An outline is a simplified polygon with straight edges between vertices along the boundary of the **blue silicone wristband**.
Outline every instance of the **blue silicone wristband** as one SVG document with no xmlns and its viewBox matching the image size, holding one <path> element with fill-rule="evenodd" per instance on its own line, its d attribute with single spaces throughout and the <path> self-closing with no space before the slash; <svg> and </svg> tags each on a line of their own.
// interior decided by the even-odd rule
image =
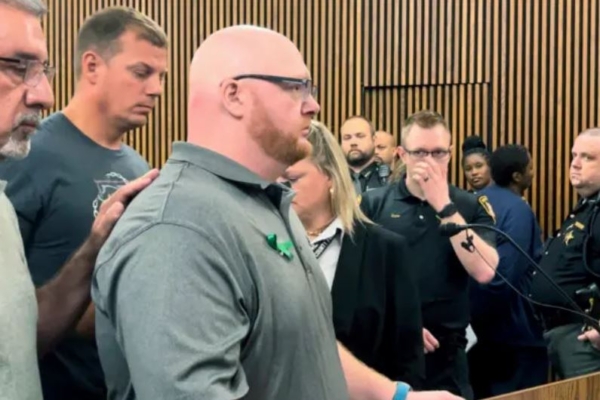
<svg viewBox="0 0 600 400">
<path fill-rule="evenodd" d="M 407 384 L 403 382 L 398 382 L 397 384 L 396 391 L 394 395 L 392 400 L 405 400 L 408 394 L 408 393 L 411 389 L 411 387 Z"/>
</svg>

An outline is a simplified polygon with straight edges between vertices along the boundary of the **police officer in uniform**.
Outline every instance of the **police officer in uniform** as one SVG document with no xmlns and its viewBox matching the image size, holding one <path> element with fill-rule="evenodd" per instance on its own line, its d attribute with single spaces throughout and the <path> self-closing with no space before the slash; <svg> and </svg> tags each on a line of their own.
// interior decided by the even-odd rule
<svg viewBox="0 0 600 400">
<path fill-rule="evenodd" d="M 600 128 L 594 128 L 583 132 L 577 137 L 572 149 L 572 160 L 570 168 L 570 182 L 581 198 L 558 232 L 547 244 L 540 263 L 541 268 L 575 301 L 595 319 L 599 320 L 598 306 L 600 298 L 597 286 L 600 286 L 600 210 Z M 587 327 L 583 318 L 568 312 L 543 307 L 539 307 L 537 311 L 543 323 L 550 361 L 557 378 L 565 379 L 600 371 L 600 334 L 595 330 Z M 534 271 L 530 297 L 539 302 L 569 309 L 574 309 L 544 277 Z"/>
<path fill-rule="evenodd" d="M 451 149 L 451 136 L 443 116 L 431 111 L 421 111 L 408 118 L 402 131 L 399 153 L 406 167 L 406 172 L 398 182 L 364 194 L 360 206 L 369 218 L 386 228 L 403 235 L 409 242 L 411 259 L 417 269 L 424 325 L 424 341 L 426 356 L 426 386 L 428 390 L 448 390 L 467 399 L 472 399 L 473 395 L 469 380 L 465 349 L 467 342 L 465 331 L 469 323 L 468 283 L 470 275 L 480 283 L 491 282 L 498 262 L 494 232 L 487 230 L 477 231 L 469 230 L 460 232 L 449 238 L 440 233 L 440 225 L 448 223 L 462 224 L 469 223 L 494 224 L 493 212 L 485 197 L 478 197 L 448 184 L 447 175 Z"/>
<path fill-rule="evenodd" d="M 345 156 L 350 166 L 350 173 L 357 195 L 373 189 L 386 185 L 390 172 L 390 168 L 388 165 L 377 161 L 375 154 L 375 144 L 374 140 L 375 130 L 371 122 L 363 116 L 354 116 L 349 118 L 342 124 L 341 131 L 341 146 Z"/>
</svg>

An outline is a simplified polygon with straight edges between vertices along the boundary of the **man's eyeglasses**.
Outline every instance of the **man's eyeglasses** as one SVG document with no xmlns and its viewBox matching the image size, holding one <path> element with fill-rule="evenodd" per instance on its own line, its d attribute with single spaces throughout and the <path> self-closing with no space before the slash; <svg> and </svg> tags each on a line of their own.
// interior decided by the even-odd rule
<svg viewBox="0 0 600 400">
<path fill-rule="evenodd" d="M 318 87 L 312 83 L 311 79 L 303 79 L 271 75 L 253 74 L 244 74 L 233 77 L 234 80 L 249 79 L 257 79 L 273 83 L 281 86 L 286 89 L 300 92 L 302 96 L 302 100 L 307 100 L 309 96 L 311 96 L 316 99 L 318 92 Z"/>
<path fill-rule="evenodd" d="M 37 86 L 41 80 L 42 76 L 45 75 L 49 82 L 52 82 L 56 72 L 55 67 L 50 66 L 47 62 L 43 62 L 33 59 L 24 59 L 0 57 L 0 62 L 7 64 L 11 71 L 22 79 L 25 84 L 31 87 Z"/>
<path fill-rule="evenodd" d="M 418 159 L 423 159 L 430 155 L 435 159 L 443 159 L 449 155 L 450 154 L 450 150 L 444 149 L 437 149 L 432 151 L 428 151 L 419 149 L 417 150 L 406 150 L 407 153 L 411 156 Z"/>
</svg>

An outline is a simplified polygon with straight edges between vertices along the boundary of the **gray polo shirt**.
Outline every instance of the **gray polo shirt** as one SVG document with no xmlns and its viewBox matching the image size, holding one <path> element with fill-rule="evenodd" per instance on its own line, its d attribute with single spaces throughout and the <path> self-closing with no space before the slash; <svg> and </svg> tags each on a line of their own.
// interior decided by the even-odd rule
<svg viewBox="0 0 600 400">
<path fill-rule="evenodd" d="M 0 400 L 42 400 L 37 358 L 37 322 L 38 312 L 34 286 L 27 267 L 24 251 L 16 215 L 10 202 L 4 193 L 6 182 L 0 180 Z"/>
<path fill-rule="evenodd" d="M 177 399 L 336 400 L 349 398 L 336 346 L 329 291 L 298 218 L 290 208 L 292 193 L 280 185 L 267 182 L 237 163 L 214 152 L 187 143 L 174 143 L 172 155 L 156 181 L 132 202 L 99 255 L 93 281 L 92 293 L 96 306 L 96 332 L 100 355 L 109 390 L 109 399 L 128 400 Z"/>
</svg>

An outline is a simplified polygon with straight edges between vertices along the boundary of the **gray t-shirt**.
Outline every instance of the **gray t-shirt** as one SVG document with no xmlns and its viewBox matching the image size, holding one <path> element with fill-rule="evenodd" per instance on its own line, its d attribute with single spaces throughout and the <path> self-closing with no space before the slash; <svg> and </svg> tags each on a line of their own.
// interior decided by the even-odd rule
<svg viewBox="0 0 600 400">
<path fill-rule="evenodd" d="M 29 268 L 34 284 L 39 287 L 52 278 L 87 237 L 97 212 L 103 201 L 129 180 L 139 177 L 149 170 L 147 162 L 131 148 L 123 144 L 119 150 L 109 150 L 95 143 L 74 126 L 62 113 L 58 112 L 45 119 L 32 139 L 31 153 L 24 160 L 0 162 L 0 178 L 8 181 L 6 192 L 17 213 Z M 103 393 L 104 380 L 94 340 L 73 335 L 58 345 L 55 351 L 44 356 L 40 365 L 45 394 L 60 392 L 64 396 L 64 387 L 88 393 Z"/>
<path fill-rule="evenodd" d="M 235 162 L 211 151 L 185 143 L 174 143 L 173 153 L 158 179 L 134 200 L 118 223 L 99 256 L 91 291 L 96 305 L 96 335 L 111 400 L 157 399 L 340 400 L 349 398 L 336 346 L 329 291 L 299 220 L 290 208 L 292 193 L 280 185 L 267 182 Z"/>
<path fill-rule="evenodd" d="M 28 272 L 16 216 L 12 206 L 4 193 L 6 182 L 0 180 L 0 400 L 42 400 L 42 396 L 37 363 L 36 331 L 37 327 L 37 305 L 34 287 Z"/>
</svg>

